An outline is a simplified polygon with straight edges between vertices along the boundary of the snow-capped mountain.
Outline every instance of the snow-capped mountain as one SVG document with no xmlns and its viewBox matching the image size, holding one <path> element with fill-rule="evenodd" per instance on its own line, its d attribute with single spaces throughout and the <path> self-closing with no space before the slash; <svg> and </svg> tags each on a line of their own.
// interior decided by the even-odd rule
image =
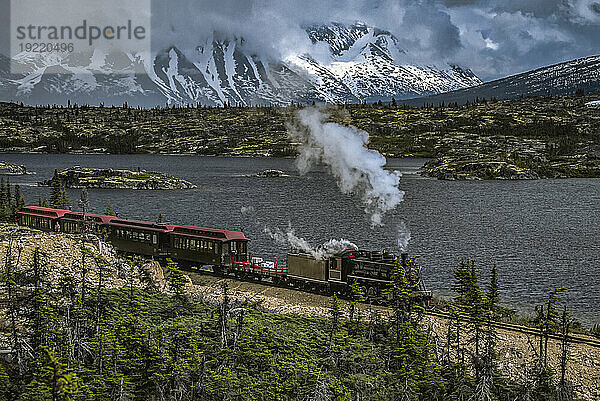
<svg viewBox="0 0 600 401">
<path fill-rule="evenodd" d="M 422 105 L 426 103 L 431 103 L 435 104 L 456 102 L 462 104 L 484 98 L 511 99 L 519 97 L 574 94 L 578 89 L 582 90 L 586 93 L 600 92 L 600 56 L 590 56 L 553 65 L 495 80 L 477 86 L 436 95 L 407 100 L 403 102 L 409 105 Z"/>
<path fill-rule="evenodd" d="M 298 64 L 303 66 L 307 71 L 319 73 L 324 68 L 340 81 L 356 98 L 363 100 L 390 100 L 391 98 L 402 99 L 455 90 L 480 84 L 482 81 L 469 70 L 453 65 L 447 65 L 442 67 L 430 65 L 412 65 L 406 62 L 407 57 L 405 51 L 400 48 L 397 38 L 389 32 L 359 24 L 348 26 L 336 23 L 328 25 L 312 26 L 306 29 L 313 43 L 322 42 L 329 44 L 333 61 L 325 67 L 306 56 L 299 56 Z"/>
<path fill-rule="evenodd" d="M 313 25 L 305 29 L 312 43 L 329 49 L 329 55 L 299 54 L 279 61 L 267 60 L 249 52 L 242 39 L 225 39 L 216 34 L 185 54 L 176 47 L 165 49 L 149 60 L 140 55 L 120 54 L 105 54 L 96 49 L 93 54 L 47 55 L 12 60 L 24 66 L 23 74 L 8 74 L 10 59 L 0 58 L 0 95 L 2 100 L 22 101 L 33 104 L 56 103 L 120 104 L 126 102 L 132 105 L 196 104 L 221 105 L 226 103 L 247 105 L 321 102 L 336 103 L 413 98 L 477 85 L 482 82 L 469 70 L 453 65 L 438 66 L 410 64 L 405 52 L 391 33 L 359 23 L 351 25 L 334 23 L 326 25 Z"/>
</svg>

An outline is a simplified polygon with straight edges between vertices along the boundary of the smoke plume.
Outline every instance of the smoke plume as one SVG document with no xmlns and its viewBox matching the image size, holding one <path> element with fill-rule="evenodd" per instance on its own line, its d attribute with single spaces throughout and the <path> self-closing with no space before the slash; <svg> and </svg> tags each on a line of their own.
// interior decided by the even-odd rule
<svg viewBox="0 0 600 401">
<path fill-rule="evenodd" d="M 284 245 L 288 245 L 293 249 L 301 251 L 312 255 L 316 259 L 322 260 L 348 249 L 352 249 L 357 250 L 358 248 L 355 244 L 344 239 L 332 239 L 329 241 L 316 247 L 311 246 L 304 238 L 296 236 L 295 233 L 290 224 L 289 224 L 285 233 L 279 227 L 272 230 L 268 228 L 264 228 L 264 232 L 277 242 Z"/>
<path fill-rule="evenodd" d="M 365 212 L 370 216 L 373 226 L 382 225 L 382 218 L 385 213 L 393 209 L 403 200 L 404 192 L 398 189 L 399 179 L 401 175 L 398 171 L 390 172 L 385 170 L 386 159 L 379 152 L 367 148 L 369 134 L 354 127 L 348 127 L 333 123 L 324 122 L 327 116 L 317 108 L 308 108 L 298 111 L 298 123 L 289 126 L 288 132 L 292 140 L 302 143 L 296 163 L 299 170 L 302 174 L 308 172 L 315 163 L 323 163 L 335 178 L 341 191 L 346 194 L 353 192 L 361 195 L 365 208 Z"/>
<path fill-rule="evenodd" d="M 241 214 L 244 215 L 250 215 L 254 213 L 255 212 L 255 208 L 252 206 L 242 206 L 240 210 Z"/>
<path fill-rule="evenodd" d="M 406 252 L 408 249 L 408 245 L 410 241 L 411 237 L 411 234 L 409 229 L 406 224 L 402 221 L 401 221 L 398 226 L 398 234 L 397 239 L 398 247 L 400 252 Z"/>
</svg>

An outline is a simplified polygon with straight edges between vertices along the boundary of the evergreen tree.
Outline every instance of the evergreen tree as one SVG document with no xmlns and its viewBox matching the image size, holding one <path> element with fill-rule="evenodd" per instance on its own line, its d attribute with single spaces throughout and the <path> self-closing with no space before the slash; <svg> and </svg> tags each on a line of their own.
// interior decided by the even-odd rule
<svg viewBox="0 0 600 401">
<path fill-rule="evenodd" d="M 404 260 L 400 258 L 396 260 L 390 274 L 390 283 L 386 291 L 391 297 L 391 302 L 394 312 L 394 318 L 397 344 L 401 339 L 401 329 L 406 323 L 410 324 L 415 328 L 422 317 L 423 309 L 419 304 L 420 300 L 420 295 L 414 291 L 418 286 L 418 276 L 415 257 Z"/>
<path fill-rule="evenodd" d="M 396 389 L 394 399 L 412 400 L 421 399 L 434 399 L 443 385 L 438 369 L 439 365 L 431 358 L 430 333 L 421 327 L 421 321 L 423 314 L 423 308 L 420 304 L 420 294 L 415 291 L 418 286 L 418 270 L 416 264 L 416 258 L 404 258 L 396 260 L 391 273 L 391 282 L 388 290 L 392 298 L 391 303 L 394 315 L 393 319 L 394 327 L 390 355 L 390 367 L 394 374 L 394 381 Z"/>
<path fill-rule="evenodd" d="M 220 304 L 218 316 L 218 326 L 220 334 L 220 343 L 222 348 L 228 348 L 229 319 L 228 318 L 230 310 L 230 303 L 227 283 L 224 282 L 222 286 L 223 298 L 222 302 Z"/>
<path fill-rule="evenodd" d="M 472 361 L 475 372 L 475 379 L 478 383 L 483 370 L 482 357 L 483 328 L 485 321 L 485 302 L 481 293 L 474 262 L 463 260 L 454 271 L 455 280 L 454 285 L 454 289 L 458 294 L 456 301 L 461 310 L 465 312 L 469 319 L 472 339 L 468 341 L 473 343 L 474 347 L 472 354 Z"/>
<path fill-rule="evenodd" d="M 336 294 L 331 297 L 329 310 L 330 318 L 330 325 L 329 346 L 331 351 L 333 344 L 334 338 L 338 331 L 340 325 L 340 321 L 342 314 L 338 298 Z"/>
<path fill-rule="evenodd" d="M 16 213 L 22 209 L 25 205 L 25 201 L 21 193 L 20 185 L 16 185 L 15 188 L 14 203 L 13 210 L 13 215 L 12 213 L 13 220 L 16 216 Z"/>
<path fill-rule="evenodd" d="M 12 220 L 13 212 L 14 211 L 13 204 L 13 200 L 11 188 L 11 184 L 9 179 L 8 178 L 6 183 L 5 190 L 5 209 L 4 214 L 8 219 Z"/>
<path fill-rule="evenodd" d="M 15 210 L 17 202 L 13 198 L 11 192 L 11 186 L 9 178 L 6 183 L 2 177 L 0 180 L 0 221 L 14 221 L 14 217 L 16 216 L 16 210 Z M 18 197 L 20 198 L 20 189 Z"/>
<path fill-rule="evenodd" d="M 5 369 L 2 362 L 0 364 L 0 399 L 7 400 L 16 398 L 12 393 L 10 378 Z"/>
<path fill-rule="evenodd" d="M 81 231 L 82 233 L 86 233 L 88 229 L 87 220 L 87 213 L 89 209 L 90 206 L 88 193 L 87 188 L 85 188 L 85 187 L 81 189 L 80 195 L 79 206 L 81 207 L 83 215 Z"/>
<path fill-rule="evenodd" d="M 69 203 L 68 196 L 65 189 L 57 169 L 55 169 L 53 177 L 51 181 L 51 191 L 50 195 L 49 202 L 50 207 L 60 209 L 64 209 L 68 208 Z"/>
<path fill-rule="evenodd" d="M 51 314 L 51 309 L 49 304 L 48 285 L 46 280 L 45 273 L 41 259 L 41 253 L 39 248 L 35 250 L 32 263 L 32 269 L 34 284 L 33 293 L 31 297 L 31 308 L 32 320 L 31 327 L 32 347 L 38 358 L 42 351 L 42 346 L 48 345 L 50 330 L 50 325 L 52 321 Z"/>
<path fill-rule="evenodd" d="M 574 387 L 572 383 L 567 379 L 566 374 L 569 355 L 568 349 L 569 347 L 569 342 L 568 337 L 572 321 L 569 319 L 566 306 L 565 305 L 561 317 L 560 325 L 561 337 L 560 371 L 560 378 L 557 387 L 557 397 L 559 401 L 571 401 L 575 399 Z"/>
<path fill-rule="evenodd" d="M 176 262 L 169 258 L 167 261 L 167 269 L 168 275 L 167 279 L 169 284 L 169 288 L 178 300 L 185 301 L 186 299 L 186 282 L 185 277 L 179 266 Z"/>
<path fill-rule="evenodd" d="M 541 306 L 538 313 L 538 325 L 540 330 L 539 355 L 541 368 L 546 371 L 548 364 L 547 362 L 548 358 L 548 345 L 550 334 L 552 334 L 558 329 L 558 319 L 559 315 L 557 310 L 557 306 L 559 302 L 559 295 L 567 289 L 565 287 L 561 287 L 548 292 L 548 297 L 545 306 Z"/>
<path fill-rule="evenodd" d="M 107 204 L 105 211 L 105 215 L 114 216 L 116 215 L 115 210 L 114 212 L 113 207 L 110 201 Z"/>
<path fill-rule="evenodd" d="M 351 326 L 354 326 L 355 318 L 357 327 L 360 322 L 360 316 L 356 316 L 358 315 L 356 308 L 357 304 L 361 302 L 364 302 L 366 298 L 365 294 L 365 290 L 363 286 L 355 279 L 349 286 L 350 292 L 350 306 L 349 321 Z M 356 328 L 356 327 L 353 327 L 353 331 Z"/>
</svg>

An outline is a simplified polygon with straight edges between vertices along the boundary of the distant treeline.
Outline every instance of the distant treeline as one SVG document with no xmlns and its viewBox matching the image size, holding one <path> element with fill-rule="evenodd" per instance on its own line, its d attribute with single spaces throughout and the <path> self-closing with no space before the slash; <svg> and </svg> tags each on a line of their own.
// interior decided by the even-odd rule
<svg viewBox="0 0 600 401">
<path fill-rule="evenodd" d="M 203 155 L 253 155 L 290 156 L 296 154 L 296 145 L 290 142 L 287 133 L 287 126 L 301 105 L 295 104 L 285 107 L 226 105 L 222 108 L 197 105 L 158 107 L 151 109 L 132 108 L 128 105 L 105 107 L 93 107 L 75 104 L 66 106 L 53 105 L 32 107 L 3 103 L 0 107 L 0 147 L 51 152 L 95 151 L 105 153 L 139 153 L 182 152 Z M 419 108 L 406 106 L 396 101 L 363 105 L 351 104 L 328 106 L 331 121 L 355 126 L 368 132 L 371 137 L 370 146 L 386 154 L 397 156 L 409 155 L 437 157 L 447 151 L 440 145 L 443 137 L 467 134 L 490 137 L 511 136 L 524 139 L 533 138 L 548 142 L 547 156 L 568 155 L 580 150 L 587 144 L 600 141 L 595 133 L 600 129 L 600 123 L 585 105 L 590 96 L 548 96 L 504 101 L 480 99 L 466 105 L 451 104 L 427 105 Z"/>
</svg>

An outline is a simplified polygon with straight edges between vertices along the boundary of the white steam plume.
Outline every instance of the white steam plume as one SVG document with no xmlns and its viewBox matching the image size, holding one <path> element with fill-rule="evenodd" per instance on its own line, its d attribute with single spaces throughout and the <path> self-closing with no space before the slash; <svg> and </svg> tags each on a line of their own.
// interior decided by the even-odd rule
<svg viewBox="0 0 600 401">
<path fill-rule="evenodd" d="M 400 252 L 406 252 L 408 249 L 408 245 L 410 241 L 411 237 L 411 233 L 407 225 L 402 221 L 401 221 L 398 226 L 398 234 L 397 238 L 398 246 Z"/>
<path fill-rule="evenodd" d="M 302 143 L 296 163 L 299 170 L 303 175 L 316 163 L 324 163 L 335 178 L 341 191 L 346 194 L 353 192 L 361 194 L 366 213 L 370 215 L 373 226 L 382 225 L 382 218 L 385 213 L 393 209 L 403 200 L 404 192 L 398 189 L 399 179 L 401 175 L 398 171 L 390 172 L 385 170 L 386 159 L 379 152 L 367 148 L 369 137 L 368 133 L 353 127 L 348 127 L 333 123 L 325 123 L 326 115 L 317 108 L 309 108 L 298 111 L 299 124 L 290 125 L 288 130 L 290 137 L 294 140 Z"/>
<path fill-rule="evenodd" d="M 249 215 L 254 213 L 255 212 L 255 208 L 252 206 L 242 206 L 240 210 L 241 214 L 244 215 Z"/>
<path fill-rule="evenodd" d="M 348 249 L 352 249 L 356 250 L 359 248 L 353 243 L 344 239 L 333 239 L 323 244 L 316 247 L 311 246 L 305 239 L 295 235 L 295 233 L 290 224 L 285 232 L 278 228 L 272 230 L 266 227 L 263 231 L 277 242 L 286 245 L 290 245 L 292 249 L 296 249 L 312 255 L 316 259 L 322 260 Z"/>
</svg>

